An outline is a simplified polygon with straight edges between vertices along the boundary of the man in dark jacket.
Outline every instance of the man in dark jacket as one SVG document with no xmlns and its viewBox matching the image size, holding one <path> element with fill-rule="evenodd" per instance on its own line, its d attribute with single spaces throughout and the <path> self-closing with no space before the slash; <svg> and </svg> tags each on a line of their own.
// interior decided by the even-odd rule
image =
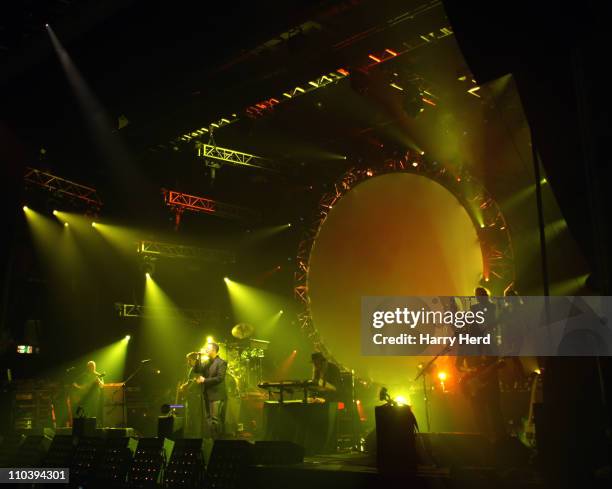
<svg viewBox="0 0 612 489">
<path fill-rule="evenodd" d="M 202 385 L 207 422 L 213 439 L 217 439 L 223 432 L 226 399 L 227 399 L 225 380 L 227 366 L 227 362 L 218 356 L 219 348 L 218 344 L 214 343 L 208 343 L 205 352 L 209 359 L 198 368 L 200 375 L 196 380 L 197 383 Z"/>
</svg>

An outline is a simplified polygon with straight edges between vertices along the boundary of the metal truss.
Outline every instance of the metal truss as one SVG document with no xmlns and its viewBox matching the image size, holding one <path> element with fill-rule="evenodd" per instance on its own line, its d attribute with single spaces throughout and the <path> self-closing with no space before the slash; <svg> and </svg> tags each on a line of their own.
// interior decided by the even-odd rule
<svg viewBox="0 0 612 489">
<path fill-rule="evenodd" d="M 137 253 L 143 256 L 173 258 L 186 258 L 218 263 L 235 263 L 236 259 L 234 253 L 224 250 L 203 248 L 192 246 L 174 244 L 143 240 L 138 243 L 138 248 Z"/>
<path fill-rule="evenodd" d="M 282 97 L 276 98 L 270 98 L 252 105 L 245 110 L 247 116 L 253 118 L 261 117 L 278 105 L 291 99 L 307 94 L 343 79 L 349 75 L 349 71 L 343 68 L 340 68 L 335 71 L 327 73 L 305 83 L 290 89 L 282 93 Z"/>
<path fill-rule="evenodd" d="M 198 144 L 197 146 L 199 158 L 212 159 L 238 166 L 243 166 L 271 170 L 277 170 L 278 166 L 271 161 L 254 155 L 225 148 L 209 144 Z"/>
<path fill-rule="evenodd" d="M 407 152 L 403 158 L 387 160 L 379 164 L 368 167 L 352 168 L 333 184 L 332 189 L 321 197 L 317 210 L 312 220 L 306 228 L 298 245 L 296 260 L 297 267 L 294 277 L 294 296 L 303 308 L 297 317 L 301 328 L 313 342 L 315 347 L 333 359 L 321 341 L 319 334 L 312 321 L 309 291 L 309 272 L 311 253 L 319 233 L 333 206 L 349 191 L 361 182 L 373 177 L 389 173 L 406 172 L 420 174 L 436 181 L 452 193 L 462 204 L 468 213 L 477 231 L 483 258 L 483 273 L 482 282 L 492 289 L 493 294 L 501 294 L 515 279 L 514 254 L 510 232 L 504 216 L 499 206 L 485 188 L 465 172 L 457 175 L 438 163 L 428 161 L 419 153 Z"/>
<path fill-rule="evenodd" d="M 101 199 L 98 195 L 96 189 L 82 185 L 34 168 L 27 167 L 24 177 L 25 182 L 37 185 L 61 196 L 65 196 L 70 198 L 79 200 L 91 207 L 98 209 L 102 208 L 103 203 Z"/>
<path fill-rule="evenodd" d="M 133 304 L 115 303 L 114 307 L 119 316 L 123 318 L 157 318 L 174 319 L 183 321 L 197 325 L 214 323 L 219 321 L 220 315 L 218 310 L 210 309 L 200 310 L 190 309 L 149 307 L 140 305 Z"/>
<path fill-rule="evenodd" d="M 234 219 L 260 219 L 260 213 L 244 207 L 224 203 L 203 197 L 195 196 L 172 190 L 162 189 L 166 205 L 172 208 L 179 214 L 186 210 L 210 214 L 225 218 Z"/>
</svg>

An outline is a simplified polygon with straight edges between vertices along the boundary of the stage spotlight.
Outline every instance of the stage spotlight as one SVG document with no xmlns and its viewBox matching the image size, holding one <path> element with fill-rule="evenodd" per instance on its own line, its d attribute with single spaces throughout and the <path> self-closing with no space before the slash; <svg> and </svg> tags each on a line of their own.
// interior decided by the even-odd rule
<svg viewBox="0 0 612 489">
<path fill-rule="evenodd" d="M 279 313 L 281 315 L 285 312 L 282 310 L 280 310 Z"/>
<path fill-rule="evenodd" d="M 544 176 L 540 181 L 541 185 L 543 185 L 547 183 L 547 180 Z"/>
<path fill-rule="evenodd" d="M 130 335 L 126 335 L 124 339 L 127 341 L 128 341 L 132 338 L 131 337 Z"/>
<path fill-rule="evenodd" d="M 56 216 L 58 215 L 58 211 L 57 210 L 53 210 L 52 213 L 55 217 Z"/>
<path fill-rule="evenodd" d="M 91 226 L 92 224 L 92 228 L 93 226 L 95 229 L 96 225 L 96 222 L 92 222 Z"/>
<path fill-rule="evenodd" d="M 28 207 L 24 205 L 23 207 L 23 211 L 26 212 L 30 209 Z"/>
<path fill-rule="evenodd" d="M 64 227 L 68 227 L 69 225 L 69 223 L 68 222 L 64 222 Z"/>
<path fill-rule="evenodd" d="M 155 265 L 152 261 L 148 260 L 145 259 L 144 263 L 142 265 L 142 270 L 147 278 L 151 278 L 152 276 L 155 272 Z"/>
<path fill-rule="evenodd" d="M 224 277 L 223 279 L 225 283 L 229 283 L 229 281 L 230 281 L 228 277 Z"/>
<path fill-rule="evenodd" d="M 407 399 L 406 398 L 406 397 L 399 395 L 401 396 L 396 396 L 394 400 L 397 405 L 400 406 L 407 405 L 409 404 Z"/>
<path fill-rule="evenodd" d="M 445 371 L 444 373 L 443 371 L 438 373 L 438 379 L 443 382 L 444 381 L 447 379 L 447 375 Z"/>
<path fill-rule="evenodd" d="M 293 225 L 290 223 L 288 223 L 287 226 L 290 227 Z"/>
<path fill-rule="evenodd" d="M 206 342 L 207 344 L 214 343 L 214 338 L 212 336 L 208 336 L 206 339 Z"/>
<path fill-rule="evenodd" d="M 419 163 L 415 161 L 412 163 L 412 166 L 416 168 L 417 166 L 418 168 Z"/>
</svg>

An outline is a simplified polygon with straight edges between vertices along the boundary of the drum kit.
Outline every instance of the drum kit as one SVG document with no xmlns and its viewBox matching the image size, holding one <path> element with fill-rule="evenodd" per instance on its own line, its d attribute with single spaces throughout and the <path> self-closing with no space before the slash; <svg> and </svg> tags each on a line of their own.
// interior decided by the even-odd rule
<svg viewBox="0 0 612 489">
<path fill-rule="evenodd" d="M 226 344 L 226 350 L 229 374 L 233 377 L 236 382 L 236 390 L 238 395 L 244 396 L 254 391 L 258 391 L 257 385 L 262 381 L 263 371 L 263 360 L 267 349 L 269 345 L 268 341 L 256 339 L 252 337 L 255 332 L 255 328 L 251 324 L 245 323 L 239 323 L 232 328 L 232 336 L 235 340 Z"/>
</svg>

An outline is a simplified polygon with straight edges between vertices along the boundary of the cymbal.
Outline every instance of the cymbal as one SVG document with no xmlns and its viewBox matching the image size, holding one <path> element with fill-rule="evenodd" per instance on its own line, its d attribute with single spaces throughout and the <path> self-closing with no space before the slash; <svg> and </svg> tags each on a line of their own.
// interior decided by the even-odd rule
<svg viewBox="0 0 612 489">
<path fill-rule="evenodd" d="M 254 332 L 254 328 L 252 325 L 245 323 L 239 323 L 233 327 L 231 332 L 232 336 L 238 339 L 245 339 L 251 336 Z"/>
</svg>

